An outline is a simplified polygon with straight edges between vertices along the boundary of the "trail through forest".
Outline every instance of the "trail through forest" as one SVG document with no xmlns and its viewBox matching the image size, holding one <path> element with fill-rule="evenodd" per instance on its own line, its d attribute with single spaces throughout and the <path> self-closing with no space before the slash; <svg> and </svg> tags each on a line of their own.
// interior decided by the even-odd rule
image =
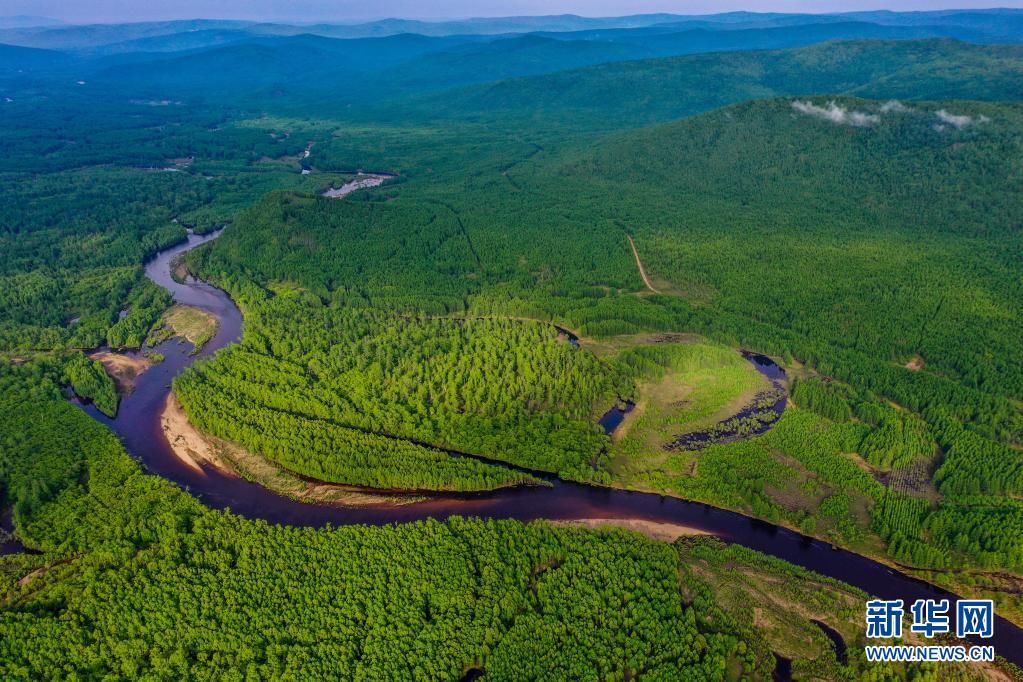
<svg viewBox="0 0 1023 682">
<path fill-rule="evenodd" d="M 629 242 L 637 264 L 639 272 L 648 290 L 656 294 L 662 293 L 653 286 L 646 272 L 633 239 L 631 235 L 626 235 Z"/>
</svg>

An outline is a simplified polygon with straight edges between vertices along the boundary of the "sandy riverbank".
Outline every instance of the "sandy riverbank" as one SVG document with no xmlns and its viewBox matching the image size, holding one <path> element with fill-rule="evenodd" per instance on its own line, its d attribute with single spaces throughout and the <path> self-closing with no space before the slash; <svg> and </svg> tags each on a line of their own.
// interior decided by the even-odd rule
<svg viewBox="0 0 1023 682">
<path fill-rule="evenodd" d="M 180 403 L 173 393 L 168 393 L 161 415 L 161 428 L 175 454 L 181 462 L 194 469 L 201 472 L 202 468 L 200 462 L 222 469 L 215 457 L 212 448 L 203 435 L 191 425 Z"/>
<path fill-rule="evenodd" d="M 119 392 L 123 394 L 129 393 L 133 390 L 137 379 L 154 364 L 144 357 L 109 351 L 98 351 L 87 356 L 92 360 L 98 360 L 103 364 L 109 374 L 113 378 Z"/>
<path fill-rule="evenodd" d="M 593 529 L 614 526 L 637 532 L 659 541 L 672 542 L 683 536 L 712 535 L 706 531 L 679 524 L 664 523 L 640 519 L 593 518 L 551 522 L 559 525 L 578 526 Z"/>
<path fill-rule="evenodd" d="M 203 471 L 203 467 L 211 467 L 228 475 L 255 481 L 273 491 L 303 502 L 344 506 L 361 506 L 385 504 L 404 504 L 419 501 L 420 497 L 387 495 L 355 490 L 348 486 L 308 480 L 289 471 L 260 455 L 252 453 L 235 444 L 203 434 L 191 424 L 179 401 L 173 393 L 169 393 L 161 413 L 161 428 L 176 457 L 184 464 L 198 471 Z"/>
</svg>

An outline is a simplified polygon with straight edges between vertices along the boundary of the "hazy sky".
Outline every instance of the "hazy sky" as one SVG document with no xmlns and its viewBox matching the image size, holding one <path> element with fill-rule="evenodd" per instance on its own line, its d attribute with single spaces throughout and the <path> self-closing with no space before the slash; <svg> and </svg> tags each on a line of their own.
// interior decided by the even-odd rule
<svg viewBox="0 0 1023 682">
<path fill-rule="evenodd" d="M 570 13 L 591 16 L 606 16 L 658 12 L 697 14 L 736 10 L 801 12 L 831 12 L 870 9 L 922 10 L 952 8 L 1023 7 L 1023 0 L 950 0 L 633 0 L 413 0 L 0 0 L 0 16 L 21 15 L 47 16 L 77 23 L 160 20 L 199 17 L 312 22 L 317 20 L 356 21 L 386 17 L 437 19 L 482 16 L 532 15 Z"/>
</svg>

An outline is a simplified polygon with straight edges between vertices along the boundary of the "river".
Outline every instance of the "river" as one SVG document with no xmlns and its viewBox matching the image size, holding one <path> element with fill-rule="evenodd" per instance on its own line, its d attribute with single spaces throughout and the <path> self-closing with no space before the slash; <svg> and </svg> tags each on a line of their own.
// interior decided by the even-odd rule
<svg viewBox="0 0 1023 682">
<path fill-rule="evenodd" d="M 170 276 L 170 263 L 176 256 L 220 236 L 219 232 L 203 236 L 190 234 L 187 241 L 160 253 L 146 265 L 146 276 L 172 294 L 176 302 L 208 310 L 220 319 L 218 332 L 197 355 L 190 355 L 191 346 L 172 338 L 155 347 L 166 359 L 140 375 L 133 392 L 123 397 L 117 416 L 112 419 L 85 405 L 87 412 L 119 434 L 127 450 L 151 472 L 177 483 L 211 508 L 229 510 L 242 516 L 279 524 L 316 527 L 361 524 L 381 525 L 456 515 L 518 520 L 635 519 L 682 525 L 719 536 L 723 541 L 740 544 L 847 583 L 883 599 L 904 599 L 907 606 L 916 598 L 956 598 L 927 583 L 902 574 L 878 562 L 778 526 L 715 507 L 656 494 L 626 491 L 555 480 L 551 487 L 521 487 L 486 493 L 441 495 L 415 504 L 383 504 L 364 507 L 341 507 L 298 502 L 255 484 L 208 467 L 199 472 L 177 458 L 161 431 L 160 416 L 173 378 L 190 364 L 242 338 L 242 314 L 226 293 L 194 278 L 178 284 Z M 1023 630 L 997 615 L 993 638 L 981 643 L 993 644 L 1001 656 L 1023 666 Z M 781 370 L 764 363 L 764 356 L 750 356 L 761 371 L 774 373 Z"/>
</svg>

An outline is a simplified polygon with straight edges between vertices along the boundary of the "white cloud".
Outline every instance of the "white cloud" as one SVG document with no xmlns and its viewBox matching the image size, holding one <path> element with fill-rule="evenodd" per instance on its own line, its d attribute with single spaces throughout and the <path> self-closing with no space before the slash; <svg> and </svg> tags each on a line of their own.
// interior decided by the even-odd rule
<svg viewBox="0 0 1023 682">
<path fill-rule="evenodd" d="M 976 119 L 968 115 L 955 115 L 950 113 L 943 109 L 936 111 L 936 116 L 944 123 L 959 129 L 966 127 L 975 123 L 985 123 L 989 121 L 987 117 L 982 115 Z"/>
<path fill-rule="evenodd" d="M 829 102 L 826 107 L 817 106 L 808 101 L 794 101 L 791 106 L 799 112 L 827 120 L 840 125 L 850 125 L 858 127 L 865 127 L 873 125 L 880 121 L 880 116 L 873 114 L 851 110 L 837 104 L 833 101 Z"/>
<path fill-rule="evenodd" d="M 891 100 L 882 105 L 880 109 L 881 113 L 887 113 L 894 112 L 901 113 L 910 111 L 910 108 L 897 100 Z"/>
<path fill-rule="evenodd" d="M 936 112 L 938 119 L 945 123 L 960 129 L 970 125 L 973 121 L 972 117 L 967 115 L 955 115 L 950 113 L 943 109 Z"/>
</svg>

